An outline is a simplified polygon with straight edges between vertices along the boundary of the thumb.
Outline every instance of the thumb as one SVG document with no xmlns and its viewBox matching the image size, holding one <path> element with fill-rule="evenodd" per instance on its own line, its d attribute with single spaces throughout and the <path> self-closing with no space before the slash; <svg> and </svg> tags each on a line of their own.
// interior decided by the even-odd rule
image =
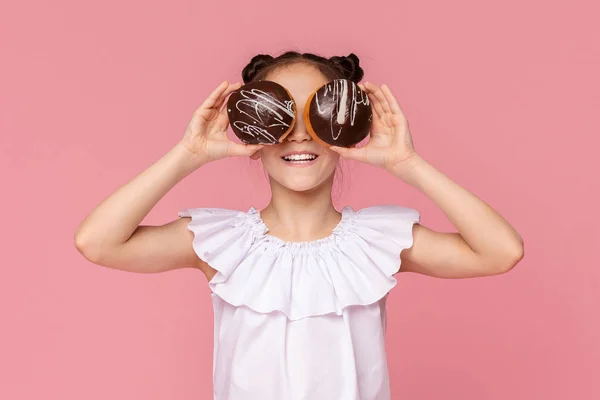
<svg viewBox="0 0 600 400">
<path fill-rule="evenodd" d="M 338 154 L 342 157 L 346 159 L 361 161 L 365 158 L 364 151 L 362 148 L 350 148 L 335 146 L 331 146 L 330 149 Z"/>
<path fill-rule="evenodd" d="M 230 149 L 232 157 L 233 156 L 246 156 L 250 157 L 263 147 L 265 145 L 255 144 L 252 145 L 248 144 L 242 144 L 234 143 L 234 144 Z"/>
</svg>

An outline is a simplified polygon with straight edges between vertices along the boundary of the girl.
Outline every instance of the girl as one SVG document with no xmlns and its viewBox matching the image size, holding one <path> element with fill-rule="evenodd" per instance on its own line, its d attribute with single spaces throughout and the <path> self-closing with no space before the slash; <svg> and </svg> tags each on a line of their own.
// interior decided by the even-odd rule
<svg viewBox="0 0 600 400">
<path fill-rule="evenodd" d="M 300 117 L 282 144 L 260 146 L 234 143 L 227 138 L 228 116 L 224 104 L 229 94 L 241 85 L 222 82 L 195 112 L 181 141 L 169 150 L 162 158 L 99 204 L 82 223 L 75 234 L 76 247 L 91 263 L 132 272 L 155 273 L 183 267 L 197 268 L 207 276 L 214 308 L 214 399 L 300 400 L 390 400 L 390 388 L 384 343 L 387 293 L 396 285 L 396 272 L 413 272 L 441 278 L 462 278 L 487 276 L 507 272 L 523 258 L 523 241 L 517 232 L 491 207 L 435 169 L 415 151 L 406 119 L 389 88 L 365 82 L 359 86 L 368 93 L 374 113 L 369 143 L 362 148 L 326 148 L 310 138 Z M 179 218 L 162 226 L 139 226 L 144 217 L 174 185 L 204 164 L 231 156 L 248 156 L 261 161 L 269 177 L 272 194 L 269 204 L 261 212 L 253 208 L 246 212 L 224 209 L 193 208 L 179 212 Z M 355 211 L 349 206 L 338 212 L 333 206 L 331 196 L 334 173 L 340 156 L 375 165 L 424 193 L 438 205 L 459 232 L 453 233 L 436 232 L 419 223 L 420 213 L 412 208 L 390 205 L 374 206 Z M 242 72 L 244 81 L 273 80 L 288 89 L 297 104 L 297 115 L 302 115 L 305 102 L 314 90 L 337 77 L 359 82 L 364 74 L 356 56 L 325 58 L 311 54 L 288 52 L 276 58 L 265 55 L 255 56 Z M 285 161 L 285 155 L 306 154 L 317 157 L 311 162 Z"/>
</svg>

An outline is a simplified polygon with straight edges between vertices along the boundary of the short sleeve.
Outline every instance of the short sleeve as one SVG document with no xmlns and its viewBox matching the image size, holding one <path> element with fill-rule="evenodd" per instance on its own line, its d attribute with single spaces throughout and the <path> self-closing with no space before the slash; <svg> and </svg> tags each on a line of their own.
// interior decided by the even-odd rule
<svg viewBox="0 0 600 400">
<path fill-rule="evenodd" d="M 193 243 L 193 249 L 200 259 L 204 261 L 218 272 L 211 282 L 218 280 L 225 280 L 245 257 L 252 244 L 254 236 L 252 231 L 245 223 L 246 213 L 234 210 L 215 208 L 190 208 L 177 213 L 179 217 L 191 217 L 188 228 L 194 234 Z"/>
<path fill-rule="evenodd" d="M 399 271 L 401 264 L 400 256 L 402 251 L 413 246 L 413 225 L 420 223 L 420 212 L 413 208 L 395 205 L 379 205 L 357 210 L 356 233 L 367 246 L 370 253 L 377 258 L 378 266 L 388 275 L 392 275 Z"/>
</svg>

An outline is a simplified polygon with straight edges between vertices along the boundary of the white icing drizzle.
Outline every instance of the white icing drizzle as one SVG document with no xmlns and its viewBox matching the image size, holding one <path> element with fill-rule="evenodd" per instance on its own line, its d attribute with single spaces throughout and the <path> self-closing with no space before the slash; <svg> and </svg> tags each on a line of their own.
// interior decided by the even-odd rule
<svg viewBox="0 0 600 400">
<path fill-rule="evenodd" d="M 339 90 L 340 95 L 339 96 L 339 100 L 336 105 L 337 105 L 337 115 L 336 122 L 340 125 L 344 124 L 347 118 L 347 109 L 348 87 L 348 81 L 344 80 L 341 83 Z"/>
<path fill-rule="evenodd" d="M 247 115 L 255 123 L 251 124 L 244 121 L 232 121 L 232 125 L 251 137 L 261 137 L 271 143 L 278 143 L 277 138 L 270 133 L 267 129 L 281 126 L 283 131 L 288 129 L 290 125 L 284 121 L 284 114 L 294 118 L 293 101 L 289 100 L 282 102 L 263 90 L 257 89 L 252 89 L 248 90 L 242 90 L 240 94 L 242 98 L 236 102 L 236 108 L 243 114 Z M 274 119 L 273 123 L 267 125 L 264 121 L 270 119 Z"/>
<path fill-rule="evenodd" d="M 257 137 L 262 136 L 262 138 L 266 139 L 268 143 L 272 143 L 274 144 L 279 141 L 265 129 L 257 126 L 249 124 L 243 121 L 236 121 L 232 124 L 244 133 L 248 135 L 253 137 Z"/>
<path fill-rule="evenodd" d="M 333 140 L 337 140 L 341 134 L 342 126 L 335 133 L 334 124 L 343 125 L 350 115 L 350 125 L 354 126 L 357 109 L 361 105 L 370 106 L 369 97 L 352 81 L 342 79 L 338 79 L 326 84 L 322 97 L 323 98 L 327 97 L 329 92 L 331 92 L 333 106 L 327 107 L 322 107 L 319 101 L 319 93 L 314 94 L 318 113 L 322 115 L 329 113 L 330 125 L 330 129 Z M 351 95 L 350 110 L 348 110 L 348 105 L 349 89 L 348 84 L 350 84 L 352 90 Z"/>
</svg>

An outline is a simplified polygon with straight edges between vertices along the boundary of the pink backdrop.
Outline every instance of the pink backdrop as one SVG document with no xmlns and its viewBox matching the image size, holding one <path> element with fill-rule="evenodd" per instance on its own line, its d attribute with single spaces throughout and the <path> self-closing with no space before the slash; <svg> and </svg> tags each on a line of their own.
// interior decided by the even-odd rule
<svg viewBox="0 0 600 400">
<path fill-rule="evenodd" d="M 600 327 L 600 272 L 598 235 L 598 123 L 600 52 L 596 20 L 599 10 L 588 2 L 504 1 L 493 4 L 475 0 L 347 3 L 322 1 L 233 3 L 229 2 L 102 2 L 21 0 L 0 5 L 0 169 L 3 191 L 0 215 L 2 238 L 0 293 L 0 398 L 8 400 L 211 399 L 212 312 L 206 280 L 198 271 L 180 270 L 154 275 L 131 274 L 95 266 L 83 259 L 73 247 L 73 233 L 80 221 L 100 200 L 162 156 L 180 138 L 194 109 L 221 79 L 239 80 L 241 68 L 257 52 L 277 53 L 290 48 L 339 55 L 355 52 L 362 60 L 369 81 L 391 85 L 409 119 L 417 150 L 435 166 L 488 202 L 509 219 L 525 238 L 526 258 L 509 275 L 473 280 L 441 280 L 414 275 L 403 276 L 390 298 L 389 357 L 394 399 L 599 399 Z M 157 205 L 145 222 L 165 223 L 186 207 L 217 206 L 244 209 L 266 205 L 268 191 L 260 166 L 236 158 L 206 166 L 182 182 Z M 347 164 L 344 185 L 338 203 L 361 207 L 382 202 L 418 207 L 427 226 L 442 230 L 453 229 L 439 209 L 419 192 L 381 171 L 363 165 Z"/>
</svg>

